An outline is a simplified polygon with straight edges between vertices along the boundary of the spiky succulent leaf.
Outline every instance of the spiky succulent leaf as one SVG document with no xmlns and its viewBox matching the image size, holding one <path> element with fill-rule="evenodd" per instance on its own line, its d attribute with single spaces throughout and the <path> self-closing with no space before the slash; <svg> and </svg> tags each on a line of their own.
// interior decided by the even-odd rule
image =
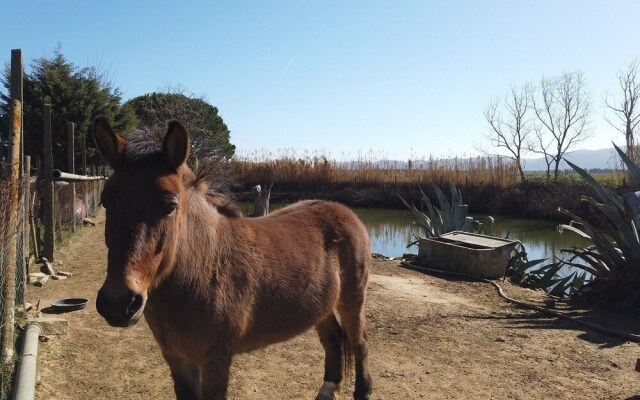
<svg viewBox="0 0 640 400">
<path fill-rule="evenodd" d="M 623 210 L 624 206 L 621 198 L 614 193 L 600 185 L 588 172 L 567 160 L 564 160 L 596 191 L 598 196 L 602 201 L 619 209 L 619 210 Z"/>
<path fill-rule="evenodd" d="M 432 220 L 427 216 L 419 210 L 412 204 L 409 204 L 405 199 L 398 195 L 407 208 L 411 211 L 416 219 L 416 224 L 423 228 L 427 234 L 428 237 L 436 236 L 435 231 Z"/>
<path fill-rule="evenodd" d="M 571 281 L 575 278 L 576 274 L 574 271 L 573 273 L 567 276 L 558 279 L 552 280 L 551 284 L 552 288 L 548 292 L 549 295 L 560 297 L 564 297 L 567 295 L 568 289 L 571 284 Z"/>
<path fill-rule="evenodd" d="M 613 145 L 615 149 L 625 164 L 629 172 L 634 183 L 636 189 L 640 189 L 640 167 L 633 162 L 619 147 L 614 144 Z"/>
<path fill-rule="evenodd" d="M 562 234 L 564 230 L 567 230 L 587 239 L 591 239 L 591 236 L 590 236 L 582 230 L 579 229 L 573 226 L 564 224 L 559 224 L 558 227 L 558 232 Z"/>
<path fill-rule="evenodd" d="M 449 232 L 453 230 L 452 217 L 452 211 L 451 206 L 449 202 L 446 198 L 444 194 L 438 186 L 434 184 L 432 184 L 438 200 L 440 207 L 440 215 L 442 219 L 443 223 L 443 233 Z"/>
<path fill-rule="evenodd" d="M 552 280 L 563 265 L 563 262 L 555 262 L 539 269 L 540 274 L 534 271 L 531 272 L 540 276 L 540 279 L 538 283 L 538 288 L 548 288 L 551 284 Z"/>
</svg>

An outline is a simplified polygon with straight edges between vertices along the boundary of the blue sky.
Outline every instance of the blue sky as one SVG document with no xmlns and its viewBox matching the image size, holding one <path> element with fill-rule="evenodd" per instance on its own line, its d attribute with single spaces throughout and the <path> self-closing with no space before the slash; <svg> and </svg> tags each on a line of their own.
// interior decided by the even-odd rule
<svg viewBox="0 0 640 400">
<path fill-rule="evenodd" d="M 482 113 L 492 97 L 506 94 L 510 86 L 577 69 L 583 71 L 591 91 L 593 137 L 579 148 L 597 149 L 625 141 L 603 120 L 603 96 L 605 89 L 617 95 L 616 71 L 640 54 L 640 2 L 630 1 L 321 1 L 111 1 L 69 0 L 0 2 L 0 61 L 9 62 L 11 48 L 22 48 L 24 61 L 51 55 L 59 43 L 65 56 L 78 66 L 98 65 L 109 70 L 114 84 L 129 98 L 177 85 L 217 106 L 231 131 L 231 140 L 242 154 L 279 153 L 283 148 L 298 154 L 320 152 L 339 159 L 368 155 L 398 159 L 474 155 L 487 125 Z"/>
</svg>

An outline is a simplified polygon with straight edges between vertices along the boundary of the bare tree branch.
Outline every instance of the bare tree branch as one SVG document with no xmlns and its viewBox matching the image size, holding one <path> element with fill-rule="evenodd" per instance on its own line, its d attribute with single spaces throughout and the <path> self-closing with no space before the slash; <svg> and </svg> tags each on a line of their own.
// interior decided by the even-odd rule
<svg viewBox="0 0 640 400">
<path fill-rule="evenodd" d="M 555 78 L 542 78 L 540 85 L 540 94 L 538 98 L 534 93 L 531 97 L 531 101 L 537 121 L 536 130 L 537 143 L 533 152 L 544 154 L 548 165 L 548 178 L 552 162 L 554 166 L 554 179 L 557 179 L 559 172 L 559 166 L 567 151 L 590 136 L 589 119 L 591 104 L 586 82 L 581 71 L 565 72 Z M 548 149 L 554 148 L 553 153 Z M 545 136 L 551 136 L 547 140 Z"/>
<path fill-rule="evenodd" d="M 609 100 L 609 96 L 605 92 L 604 102 L 606 107 L 613 112 L 620 122 L 620 124 L 615 124 L 605 114 L 605 120 L 624 135 L 626 140 L 626 152 L 628 157 L 633 160 L 635 159 L 635 143 L 634 136 L 640 122 L 640 110 L 638 107 L 638 101 L 640 97 L 640 78 L 639 74 L 640 68 L 640 60 L 637 58 L 626 65 L 626 69 L 621 69 L 617 75 L 618 81 L 622 94 L 622 98 Z"/>
<path fill-rule="evenodd" d="M 543 126 L 539 124 L 534 126 L 534 130 L 535 142 L 529 142 L 527 147 L 529 151 L 535 154 L 541 154 L 544 158 L 547 167 L 546 172 L 546 176 L 547 182 L 550 178 L 550 174 L 551 166 L 556 158 L 551 154 L 550 149 L 554 139 L 548 140 L 543 133 Z"/>
<path fill-rule="evenodd" d="M 519 88 L 513 85 L 510 91 L 504 98 L 493 98 L 485 110 L 484 115 L 489 125 L 489 131 L 485 136 L 493 147 L 506 149 L 510 155 L 507 157 L 515 161 L 521 177 L 521 181 L 525 181 L 525 177 L 523 169 L 523 161 L 522 157 L 527 148 L 528 137 L 532 130 L 528 114 L 530 98 L 530 84 Z"/>
</svg>

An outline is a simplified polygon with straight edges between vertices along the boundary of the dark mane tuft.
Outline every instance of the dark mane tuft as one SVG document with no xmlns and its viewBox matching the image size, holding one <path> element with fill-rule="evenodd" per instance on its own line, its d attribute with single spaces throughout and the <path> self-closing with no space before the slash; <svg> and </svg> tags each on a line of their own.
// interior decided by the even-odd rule
<svg viewBox="0 0 640 400">
<path fill-rule="evenodd" d="M 138 162 L 157 157 L 162 151 L 164 135 L 164 130 L 157 126 L 156 126 L 142 130 L 137 130 L 132 133 L 126 138 L 127 142 L 123 155 L 126 162 Z"/>
<path fill-rule="evenodd" d="M 194 167 L 194 176 L 193 180 L 189 185 L 207 196 L 209 203 L 216 207 L 220 213 L 228 217 L 242 217 L 242 211 L 232 200 L 229 194 L 233 185 L 232 174 L 227 163 L 220 159 L 210 159 L 205 161 L 196 160 Z"/>
<path fill-rule="evenodd" d="M 220 213 L 228 217 L 242 217 L 242 211 L 232 200 L 228 194 L 233 184 L 232 174 L 227 163 L 220 159 L 209 159 L 205 161 L 195 161 L 192 173 L 185 175 L 186 185 L 199 191 L 206 196 L 209 203 L 218 209 Z M 126 137 L 127 143 L 123 155 L 125 162 L 136 164 L 149 161 L 155 161 L 162 158 L 163 143 L 165 132 L 163 127 L 156 125 L 149 128 L 141 129 L 135 131 Z"/>
<path fill-rule="evenodd" d="M 219 213 L 227 217 L 232 218 L 238 218 L 243 217 L 243 213 L 239 206 L 234 203 L 231 198 L 225 195 L 217 193 L 207 193 L 207 201 L 216 208 Z"/>
</svg>

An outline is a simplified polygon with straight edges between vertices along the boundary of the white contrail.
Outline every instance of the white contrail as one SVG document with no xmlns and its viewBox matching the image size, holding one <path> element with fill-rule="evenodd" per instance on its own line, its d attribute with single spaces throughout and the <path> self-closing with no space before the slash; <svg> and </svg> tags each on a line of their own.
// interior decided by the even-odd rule
<svg viewBox="0 0 640 400">
<path fill-rule="evenodd" d="M 294 57 L 291 57 L 288 62 L 281 75 L 280 82 L 284 78 L 288 71 L 288 70 L 292 64 Z"/>
</svg>

